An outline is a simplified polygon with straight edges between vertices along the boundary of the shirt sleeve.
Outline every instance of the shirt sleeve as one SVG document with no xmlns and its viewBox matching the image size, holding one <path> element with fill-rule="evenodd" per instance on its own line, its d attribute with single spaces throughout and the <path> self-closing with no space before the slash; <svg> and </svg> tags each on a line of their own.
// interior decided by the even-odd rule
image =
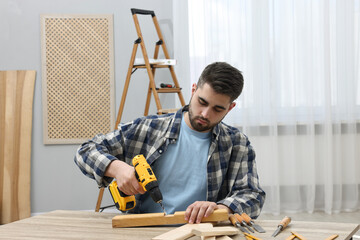
<svg viewBox="0 0 360 240">
<path fill-rule="evenodd" d="M 260 188 L 255 159 L 255 152 L 246 136 L 245 139 L 245 144 L 241 144 L 235 147 L 231 155 L 231 161 L 230 161 L 228 177 L 230 178 L 228 182 L 234 184 L 229 184 L 230 191 L 226 198 L 219 201 L 216 203 L 228 206 L 232 211 L 240 213 L 246 212 L 251 218 L 255 219 L 259 216 L 265 200 L 265 192 Z"/>
<path fill-rule="evenodd" d="M 109 164 L 114 160 L 120 160 L 125 161 L 123 154 L 124 133 L 120 130 L 116 130 L 112 132 L 105 135 L 101 134 L 97 135 L 92 139 L 84 143 L 78 148 L 75 156 L 74 161 L 80 169 L 83 174 L 93 179 L 95 179 L 99 187 L 105 187 L 111 183 L 112 178 L 104 176 L 106 170 Z"/>
</svg>

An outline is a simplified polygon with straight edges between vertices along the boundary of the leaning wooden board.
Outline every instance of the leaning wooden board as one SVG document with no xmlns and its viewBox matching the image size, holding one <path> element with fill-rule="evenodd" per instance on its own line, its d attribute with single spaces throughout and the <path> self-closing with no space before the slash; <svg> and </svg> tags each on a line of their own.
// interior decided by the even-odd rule
<svg viewBox="0 0 360 240">
<path fill-rule="evenodd" d="M 170 225 L 179 224 L 183 224 L 187 223 L 185 220 L 185 211 L 180 211 L 173 214 L 165 215 L 162 213 L 158 213 L 136 214 L 126 214 L 115 216 L 112 220 L 112 225 L 114 228 L 129 227 L 149 226 Z M 213 214 L 208 217 L 202 219 L 202 222 L 213 222 L 224 221 L 228 220 L 228 214 L 227 210 L 223 209 L 218 209 L 213 212 Z"/>
<path fill-rule="evenodd" d="M 31 213 L 30 202 L 31 148 L 32 121 L 34 88 L 36 76 L 36 71 L 32 70 L 13 70 L 9 71 L 0 71 L 0 152 L 0 224 L 3 224 L 29 217 Z"/>
</svg>

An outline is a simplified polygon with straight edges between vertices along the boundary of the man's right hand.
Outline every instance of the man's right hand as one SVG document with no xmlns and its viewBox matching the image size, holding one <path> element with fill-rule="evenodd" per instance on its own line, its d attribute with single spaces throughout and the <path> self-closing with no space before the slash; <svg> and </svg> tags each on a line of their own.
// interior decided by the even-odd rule
<svg viewBox="0 0 360 240">
<path fill-rule="evenodd" d="M 145 193 L 145 191 L 139 183 L 135 176 L 135 171 L 134 167 L 129 165 L 126 163 L 119 160 L 115 160 L 110 163 L 105 172 L 105 176 L 112 177 L 116 179 L 118 187 L 122 192 L 128 195 L 143 194 Z"/>
</svg>

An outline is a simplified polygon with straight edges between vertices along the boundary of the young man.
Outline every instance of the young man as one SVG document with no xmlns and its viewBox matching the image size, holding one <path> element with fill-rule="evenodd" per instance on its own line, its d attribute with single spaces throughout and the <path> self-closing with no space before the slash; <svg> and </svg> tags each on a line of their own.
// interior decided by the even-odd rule
<svg viewBox="0 0 360 240">
<path fill-rule="evenodd" d="M 125 124 L 120 124 L 118 130 L 105 135 L 99 135 L 81 145 L 78 150 L 74 160 L 84 174 L 94 179 L 100 187 L 107 186 L 115 178 L 121 191 L 129 195 L 136 194 L 137 205 L 133 212 L 143 213 L 148 212 L 161 212 L 161 209 L 142 188 L 135 177 L 134 169 L 131 163 L 133 157 L 139 154 L 143 154 L 152 168 L 158 180 L 163 197 L 163 204 L 167 213 L 173 213 L 177 211 L 186 211 L 185 218 L 189 223 L 199 223 L 203 217 L 211 214 L 215 209 L 224 208 L 231 212 L 245 212 L 254 219 L 259 215 L 265 199 L 265 194 L 259 185 L 255 159 L 255 153 L 247 137 L 238 130 L 221 122 L 228 112 L 236 106 L 235 100 L 240 94 L 243 88 L 243 77 L 240 71 L 224 62 L 217 62 L 207 66 L 201 75 L 197 84 L 193 85 L 190 103 L 174 114 L 146 116 Z"/>
</svg>

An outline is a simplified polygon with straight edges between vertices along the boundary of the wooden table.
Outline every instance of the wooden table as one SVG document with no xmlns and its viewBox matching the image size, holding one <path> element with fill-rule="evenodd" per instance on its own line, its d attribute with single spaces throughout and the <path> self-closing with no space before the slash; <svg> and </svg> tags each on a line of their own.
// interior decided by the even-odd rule
<svg viewBox="0 0 360 240">
<path fill-rule="evenodd" d="M 58 210 L 0 226 L 0 239 L 78 239 L 119 239 L 128 240 L 150 239 L 175 228 L 166 226 L 155 227 L 121 228 L 112 228 L 112 218 L 119 214 L 113 213 L 105 213 L 78 211 L 68 211 Z M 260 220 L 256 222 L 264 228 L 267 232 L 262 234 L 258 233 L 254 235 L 264 240 L 269 239 L 285 239 L 291 235 L 290 231 L 294 231 L 300 234 L 308 240 L 320 240 L 325 239 L 333 234 L 340 234 L 336 240 L 345 239 L 350 239 L 353 234 L 357 232 L 360 224 L 338 223 L 308 222 L 292 221 L 288 227 L 275 238 L 271 238 L 271 235 L 274 231 L 279 221 L 271 220 Z M 232 239 L 245 239 L 241 233 L 232 237 Z M 200 239 L 200 237 L 193 237 L 189 239 Z"/>
</svg>

